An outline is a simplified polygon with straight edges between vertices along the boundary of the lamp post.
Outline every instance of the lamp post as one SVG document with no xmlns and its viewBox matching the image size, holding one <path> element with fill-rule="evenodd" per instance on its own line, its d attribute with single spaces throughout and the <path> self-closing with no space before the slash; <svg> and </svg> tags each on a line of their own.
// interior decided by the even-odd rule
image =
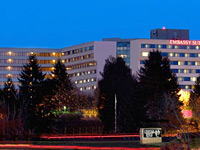
<svg viewBox="0 0 200 150">
<path fill-rule="evenodd" d="M 115 133 L 117 133 L 117 98 L 115 93 Z"/>
</svg>

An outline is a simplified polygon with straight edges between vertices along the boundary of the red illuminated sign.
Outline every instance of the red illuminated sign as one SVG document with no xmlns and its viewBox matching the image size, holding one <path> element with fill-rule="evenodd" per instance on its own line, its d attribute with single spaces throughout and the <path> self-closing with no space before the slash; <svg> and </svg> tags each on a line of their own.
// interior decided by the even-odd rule
<svg viewBox="0 0 200 150">
<path fill-rule="evenodd" d="M 169 43 L 172 45 L 200 45 L 200 41 L 194 40 L 169 40 Z"/>
</svg>

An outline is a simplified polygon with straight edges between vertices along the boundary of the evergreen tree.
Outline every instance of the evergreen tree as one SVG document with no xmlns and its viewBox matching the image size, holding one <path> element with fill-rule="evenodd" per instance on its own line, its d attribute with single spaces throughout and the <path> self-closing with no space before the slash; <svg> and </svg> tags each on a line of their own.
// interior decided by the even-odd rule
<svg viewBox="0 0 200 150">
<path fill-rule="evenodd" d="M 40 105 L 42 104 L 43 98 L 43 91 L 44 91 L 43 87 L 43 83 L 45 74 L 43 74 L 41 68 L 38 63 L 35 55 L 33 54 L 28 57 L 28 63 L 24 65 L 23 69 L 20 74 L 20 78 L 18 78 L 19 82 L 21 83 L 20 88 L 22 103 L 23 106 L 25 110 L 24 111 L 24 115 L 26 115 L 25 122 L 26 128 L 31 130 L 35 130 L 35 132 L 40 132 L 42 123 L 41 124 L 42 118 L 42 111 Z"/>
<path fill-rule="evenodd" d="M 131 70 L 126 65 L 123 59 L 122 58 L 118 58 L 116 59 L 112 57 L 111 57 L 106 60 L 106 61 L 102 75 L 102 79 L 98 82 L 99 94 L 99 102 L 98 104 L 99 116 L 101 120 L 104 124 L 104 132 L 113 132 L 115 129 L 115 94 L 117 98 L 117 128 L 118 132 L 131 132 L 132 124 L 131 126 L 132 120 L 131 104 L 132 92 L 132 88 L 133 80 L 131 74 Z"/>
<path fill-rule="evenodd" d="M 138 74 L 140 86 L 140 97 L 141 101 L 145 104 L 143 108 L 144 113 L 145 111 L 146 118 L 154 121 L 158 120 L 165 120 L 170 106 L 166 105 L 168 104 L 167 99 L 163 98 L 164 94 L 170 94 L 171 97 L 177 97 L 172 99 L 175 100 L 177 113 L 181 116 L 180 110 L 181 102 L 179 102 L 177 93 L 179 91 L 177 82 L 175 76 L 170 69 L 170 66 L 168 58 L 166 57 L 163 58 L 158 50 L 152 50 L 149 55 L 148 60 L 146 60 L 144 66 L 143 66 Z"/>
<path fill-rule="evenodd" d="M 4 97 L 5 103 L 7 110 L 8 111 L 10 115 L 17 111 L 17 110 L 19 106 L 19 104 L 17 100 L 15 87 L 14 87 L 11 77 L 9 77 L 8 76 L 7 81 L 4 85 L 4 90 L 3 88 L 4 93 Z"/>
<path fill-rule="evenodd" d="M 74 89 L 69 77 L 68 73 L 67 73 L 65 65 L 60 61 L 60 58 L 54 66 L 54 70 L 50 73 L 52 73 L 52 82 L 54 86 L 53 90 L 55 95 L 54 95 L 56 100 L 58 101 L 58 106 L 61 110 L 63 106 L 65 106 L 72 109 L 75 101 L 74 96 Z"/>
</svg>

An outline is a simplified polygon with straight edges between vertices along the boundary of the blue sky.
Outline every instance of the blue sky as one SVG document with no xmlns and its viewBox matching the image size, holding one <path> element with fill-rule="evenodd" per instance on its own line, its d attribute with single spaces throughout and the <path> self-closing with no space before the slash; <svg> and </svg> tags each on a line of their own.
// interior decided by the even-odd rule
<svg viewBox="0 0 200 150">
<path fill-rule="evenodd" d="M 164 26 L 168 29 L 190 29 L 190 39 L 195 40 L 200 40 L 200 13 L 199 9 L 200 1 L 198 0 L 136 0 L 60 0 L 0 0 L 0 47 L 31 47 L 54 48 L 59 48 L 76 44 L 97 40 L 104 38 L 118 37 L 125 38 L 149 38 L 151 28 L 152 29 L 161 28 Z"/>
</svg>

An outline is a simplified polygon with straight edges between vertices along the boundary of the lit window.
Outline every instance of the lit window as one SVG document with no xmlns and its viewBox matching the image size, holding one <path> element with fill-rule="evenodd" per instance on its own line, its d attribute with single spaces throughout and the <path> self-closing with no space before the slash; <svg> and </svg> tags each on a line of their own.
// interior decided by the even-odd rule
<svg viewBox="0 0 200 150">
<path fill-rule="evenodd" d="M 80 80 L 79 83 L 82 83 L 82 80 Z"/>
<path fill-rule="evenodd" d="M 173 57 L 173 53 L 169 53 L 169 56 L 172 57 Z"/>
<path fill-rule="evenodd" d="M 11 50 L 10 52 L 9 50 L 8 55 L 10 55 L 11 57 L 12 53 Z"/>
<path fill-rule="evenodd" d="M 199 46 L 196 46 L 196 49 L 199 49 Z"/>
<path fill-rule="evenodd" d="M 96 85 L 95 84 L 94 89 L 96 89 Z"/>
<path fill-rule="evenodd" d="M 87 82 L 90 82 L 90 79 L 87 79 Z"/>
<path fill-rule="evenodd" d="M 189 54 L 187 53 L 185 53 L 185 57 L 189 57 Z"/>
<path fill-rule="evenodd" d="M 56 68 L 53 67 L 50 69 L 54 70 Z"/>
<path fill-rule="evenodd" d="M 35 52 L 31 52 L 31 55 L 35 54 L 33 53 Z"/>
<path fill-rule="evenodd" d="M 80 73 L 77 73 L 77 76 L 80 76 Z"/>
<path fill-rule="evenodd" d="M 142 56 L 147 57 L 149 54 L 149 52 L 142 52 Z"/>
<path fill-rule="evenodd" d="M 75 81 L 75 85 L 76 84 L 79 82 Z"/>
<path fill-rule="evenodd" d="M 187 46 L 187 49 L 190 49 L 190 46 Z"/>
<path fill-rule="evenodd" d="M 65 63 L 65 60 L 62 60 L 62 63 Z"/>
<path fill-rule="evenodd" d="M 161 48 L 161 45 L 158 45 L 158 48 Z"/>
<path fill-rule="evenodd" d="M 55 63 L 55 60 L 52 60 L 53 63 Z"/>
<path fill-rule="evenodd" d="M 189 89 L 189 86 L 187 85 L 186 84 L 185 89 Z"/>
<path fill-rule="evenodd" d="M 6 67 L 9 69 L 7 70 L 11 70 L 11 66 Z"/>
<path fill-rule="evenodd" d="M 64 53 L 61 54 L 64 55 Z"/>
<path fill-rule="evenodd" d="M 53 77 L 56 75 L 52 74 L 52 78 Z"/>
<path fill-rule="evenodd" d="M 12 61 L 12 59 L 8 59 L 8 62 L 11 63 Z"/>
<path fill-rule="evenodd" d="M 80 88 L 80 91 L 84 90 L 82 89 L 84 88 Z"/>
<path fill-rule="evenodd" d="M 175 49 L 178 49 L 179 48 L 176 44 L 175 47 Z"/>
<path fill-rule="evenodd" d="M 91 81 L 93 82 L 94 80 L 92 77 Z"/>
<path fill-rule="evenodd" d="M 145 48 L 149 48 L 149 45 L 147 44 L 146 43 Z"/>
<path fill-rule="evenodd" d="M 196 77 L 191 77 L 191 81 L 195 82 L 196 81 Z"/>
<path fill-rule="evenodd" d="M 87 80 L 83 80 L 84 84 L 86 81 Z"/>
<path fill-rule="evenodd" d="M 90 71 L 88 71 L 88 74 L 90 74 Z"/>
<path fill-rule="evenodd" d="M 55 56 L 55 52 L 51 53 Z"/>
<path fill-rule="evenodd" d="M 9 77 L 11 77 L 11 74 L 6 75 Z"/>
</svg>

